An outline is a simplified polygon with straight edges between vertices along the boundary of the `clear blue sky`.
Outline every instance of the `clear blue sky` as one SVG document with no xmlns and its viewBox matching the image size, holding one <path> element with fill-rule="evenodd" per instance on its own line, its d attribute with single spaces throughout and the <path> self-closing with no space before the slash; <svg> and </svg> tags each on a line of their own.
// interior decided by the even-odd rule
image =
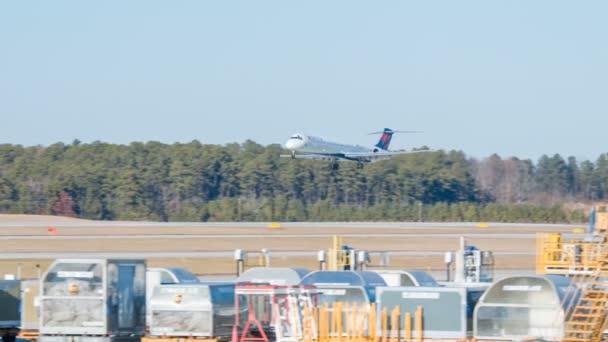
<svg viewBox="0 0 608 342">
<path fill-rule="evenodd" d="M 424 134 L 398 136 L 392 141 L 395 149 L 427 145 L 433 148 L 460 149 L 472 156 L 483 157 L 497 151 L 500 155 L 536 158 L 546 152 L 595 159 L 599 153 L 608 152 L 608 1 L 160 1 L 103 1 L 5 1 L 0 3 L 0 142 L 28 145 L 97 140 L 120 143 L 154 140 L 170 143 L 197 140 L 220 144 L 251 139 L 264 144 L 283 143 L 292 132 L 302 132 L 351 143 L 373 144 L 376 139 L 364 133 L 384 128 L 424 130 Z"/>
</svg>

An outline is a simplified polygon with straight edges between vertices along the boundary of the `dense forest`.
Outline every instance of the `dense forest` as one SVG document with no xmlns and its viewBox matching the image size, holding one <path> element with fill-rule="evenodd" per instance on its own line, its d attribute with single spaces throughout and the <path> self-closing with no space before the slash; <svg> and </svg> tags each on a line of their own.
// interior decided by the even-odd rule
<svg viewBox="0 0 608 342">
<path fill-rule="evenodd" d="M 263 146 L 249 140 L 242 144 L 206 145 L 198 142 L 167 144 L 154 142 L 120 145 L 97 142 L 86 144 L 75 141 L 71 144 L 56 143 L 47 147 L 26 147 L 8 144 L 0 145 L 0 213 L 54 214 L 104 220 L 215 221 L 343 221 L 380 220 L 555 222 L 583 222 L 588 207 L 572 203 L 594 203 L 608 198 L 608 154 L 603 154 L 595 161 L 577 161 L 574 157 L 542 156 L 537 162 L 513 158 L 503 159 L 496 155 L 480 160 L 469 158 L 461 151 L 441 151 L 400 156 L 394 159 L 367 165 L 360 171 L 355 163 L 342 163 L 337 171 L 326 162 L 284 159 L 278 157 L 282 151 L 279 145 Z"/>
</svg>

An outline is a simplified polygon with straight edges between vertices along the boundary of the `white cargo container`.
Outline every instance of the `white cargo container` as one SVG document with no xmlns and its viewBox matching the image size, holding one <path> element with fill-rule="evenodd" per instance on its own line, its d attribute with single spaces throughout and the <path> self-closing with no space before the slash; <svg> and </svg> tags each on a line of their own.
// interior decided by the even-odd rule
<svg viewBox="0 0 608 342">
<path fill-rule="evenodd" d="M 145 332 L 145 314 L 146 310 L 145 299 L 145 279 L 146 265 L 144 260 L 80 259 L 59 259 L 54 262 L 43 276 L 41 281 L 40 312 L 40 342 L 86 341 L 88 339 L 96 341 L 108 341 L 118 338 L 143 336 Z"/>
<path fill-rule="evenodd" d="M 231 335 L 235 314 L 235 284 L 175 284 L 173 285 L 162 285 L 156 286 L 148 305 L 151 317 L 150 324 L 150 336 L 197 337 L 227 337 Z"/>
</svg>

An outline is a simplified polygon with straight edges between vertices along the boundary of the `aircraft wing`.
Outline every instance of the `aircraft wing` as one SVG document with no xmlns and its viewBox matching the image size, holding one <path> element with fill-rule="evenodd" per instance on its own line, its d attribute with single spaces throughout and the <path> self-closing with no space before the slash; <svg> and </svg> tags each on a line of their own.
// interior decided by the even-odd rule
<svg viewBox="0 0 608 342">
<path fill-rule="evenodd" d="M 281 158 L 293 158 L 297 159 L 314 160 L 337 160 L 339 161 L 344 160 L 344 155 L 340 154 L 296 154 L 294 155 L 280 155 Z"/>
<path fill-rule="evenodd" d="M 415 151 L 382 151 L 372 152 L 374 151 L 366 152 L 356 152 L 344 153 L 344 157 L 349 158 L 375 158 L 390 157 L 399 155 L 410 154 L 433 152 L 433 150 L 417 150 Z"/>
</svg>

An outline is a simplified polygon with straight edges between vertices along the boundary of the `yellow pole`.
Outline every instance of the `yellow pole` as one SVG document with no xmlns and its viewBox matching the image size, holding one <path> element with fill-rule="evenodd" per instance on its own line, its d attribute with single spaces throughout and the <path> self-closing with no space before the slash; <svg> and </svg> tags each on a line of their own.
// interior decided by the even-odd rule
<svg viewBox="0 0 608 342">
<path fill-rule="evenodd" d="M 349 335 L 349 340 L 352 341 L 356 338 L 356 333 L 357 329 L 356 320 L 357 320 L 356 313 L 357 308 L 356 303 L 353 303 L 351 307 L 349 308 L 348 304 L 346 311 L 347 315 L 350 315 L 349 323 L 350 327 L 349 328 L 349 332 L 348 337 Z"/>
<path fill-rule="evenodd" d="M 404 324 L 405 332 L 405 338 L 407 341 L 411 341 L 412 339 L 412 330 L 411 313 L 407 312 L 405 315 L 405 320 Z"/>
<path fill-rule="evenodd" d="M 352 334 L 352 330 L 351 332 L 352 327 L 350 323 L 350 307 L 348 303 L 343 303 L 344 310 L 343 311 L 343 325 L 344 329 L 343 330 L 346 336 L 346 342 L 350 342 Z"/>
<path fill-rule="evenodd" d="M 337 303 L 336 311 L 333 312 L 334 317 L 336 318 L 337 324 L 337 333 L 338 337 L 337 342 L 342 342 L 343 328 L 343 321 L 342 319 L 343 315 L 343 310 L 342 303 Z"/>
<path fill-rule="evenodd" d="M 305 303 L 304 310 L 302 329 L 302 338 L 304 342 L 313 342 L 314 339 L 313 334 L 313 329 L 314 323 L 313 325 L 314 316 L 313 312 L 314 308 L 309 307 L 309 305 Z"/>
<path fill-rule="evenodd" d="M 385 308 L 382 309 L 381 315 L 382 333 L 381 331 L 382 336 L 381 337 L 383 342 L 387 342 L 388 328 L 387 313 L 387 309 Z"/>
<path fill-rule="evenodd" d="M 423 340 L 423 315 L 422 306 L 418 306 L 415 315 L 416 336 L 416 341 L 418 342 L 422 342 Z"/>
<path fill-rule="evenodd" d="M 319 314 L 319 327 L 320 333 L 319 331 L 320 341 L 323 342 L 328 341 L 329 331 L 330 327 L 329 320 L 329 316 L 328 312 L 329 310 L 328 305 L 326 302 L 321 308 L 321 310 Z"/>
<path fill-rule="evenodd" d="M 334 302 L 332 306 L 332 309 L 330 313 L 331 318 L 332 322 L 332 328 L 331 333 L 330 331 L 331 336 L 335 338 L 338 330 L 338 319 L 336 314 L 337 310 L 338 304 L 337 302 Z"/>
<path fill-rule="evenodd" d="M 375 303 L 370 304 L 369 315 L 369 327 L 368 336 L 370 337 L 370 341 L 373 342 L 378 342 L 377 329 L 376 312 L 376 308 Z"/>
<path fill-rule="evenodd" d="M 400 342 L 400 311 L 398 306 L 396 306 L 391 313 L 391 341 L 394 342 Z"/>
</svg>

